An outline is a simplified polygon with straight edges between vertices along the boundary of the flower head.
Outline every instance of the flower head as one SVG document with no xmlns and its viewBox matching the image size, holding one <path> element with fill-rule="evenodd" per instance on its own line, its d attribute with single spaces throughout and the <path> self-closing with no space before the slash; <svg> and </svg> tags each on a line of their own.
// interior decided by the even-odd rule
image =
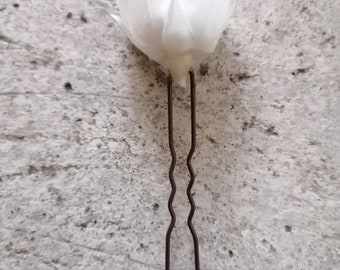
<svg viewBox="0 0 340 270">
<path fill-rule="evenodd" d="M 121 16 L 120 20 L 129 38 L 136 46 L 153 60 L 160 64 L 171 73 L 175 81 L 183 87 L 186 83 L 186 78 L 189 71 L 198 67 L 203 60 L 211 53 L 213 52 L 222 33 L 225 28 L 230 12 L 233 0 L 117 0 Z"/>
</svg>

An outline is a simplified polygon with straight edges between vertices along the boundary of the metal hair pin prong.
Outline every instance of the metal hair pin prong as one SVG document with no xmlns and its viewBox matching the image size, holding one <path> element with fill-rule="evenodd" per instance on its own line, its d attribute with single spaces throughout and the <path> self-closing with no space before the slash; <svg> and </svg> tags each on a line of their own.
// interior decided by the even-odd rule
<svg viewBox="0 0 340 270">
<path fill-rule="evenodd" d="M 187 188 L 187 194 L 191 207 L 187 222 L 189 228 L 193 238 L 195 261 L 195 270 L 200 270 L 199 249 L 199 244 L 197 234 L 192 223 L 196 207 L 192 194 L 192 188 L 195 182 L 195 173 L 191 163 L 196 147 L 196 84 L 194 71 L 189 71 L 190 83 L 191 116 L 191 147 L 187 159 L 187 165 L 190 175 L 190 181 Z M 176 154 L 174 144 L 174 139 L 173 132 L 174 134 L 173 121 L 173 79 L 171 75 L 168 75 L 167 83 L 168 93 L 168 122 L 169 144 L 172 159 L 169 174 L 170 183 L 172 188 L 168 203 L 168 207 L 171 217 L 171 221 L 167 231 L 166 238 L 165 263 L 165 269 L 170 270 L 170 261 L 171 235 L 176 222 L 176 215 L 173 208 L 173 203 L 176 192 L 176 184 L 174 178 L 174 172 L 176 165 Z"/>
</svg>

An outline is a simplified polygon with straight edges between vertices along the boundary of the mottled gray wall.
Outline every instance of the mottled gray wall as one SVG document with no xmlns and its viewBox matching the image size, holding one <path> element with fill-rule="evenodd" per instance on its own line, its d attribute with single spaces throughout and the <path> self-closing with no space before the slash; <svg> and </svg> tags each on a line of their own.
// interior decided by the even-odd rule
<svg viewBox="0 0 340 270">
<path fill-rule="evenodd" d="M 170 161 L 168 146 L 165 78 L 158 68 L 130 44 L 123 32 L 110 16 L 116 7 L 100 1 L 64 0 L 0 0 L 0 270 L 80 269 L 131 270 L 164 269 L 164 237 L 169 221 L 167 202 L 170 190 L 167 174 Z M 340 259 L 340 201 L 339 197 L 340 133 L 339 67 L 340 1 L 314 0 L 284 1 L 240 0 L 214 55 L 207 59 L 198 74 L 198 148 L 193 162 L 198 176 L 194 191 L 198 209 L 194 220 L 200 240 L 202 270 L 336 270 Z M 172 253 L 174 270 L 193 270 L 191 237 L 185 223 L 189 208 L 185 192 L 188 176 L 185 159 L 190 144 L 188 91 L 175 89 L 175 137 L 179 163 L 175 174 L 179 190 L 175 200 L 178 222 L 174 232 Z"/>
</svg>

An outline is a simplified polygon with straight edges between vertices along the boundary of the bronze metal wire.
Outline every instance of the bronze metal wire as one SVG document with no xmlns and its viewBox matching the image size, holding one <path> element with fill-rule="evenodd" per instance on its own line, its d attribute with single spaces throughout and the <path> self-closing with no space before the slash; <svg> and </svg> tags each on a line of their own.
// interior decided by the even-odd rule
<svg viewBox="0 0 340 270">
<path fill-rule="evenodd" d="M 196 207 L 192 194 L 192 188 L 195 182 L 195 173 L 191 163 L 196 147 L 196 90 L 195 73 L 190 70 L 190 89 L 191 111 L 191 148 L 187 158 L 187 165 L 190 175 L 190 181 L 187 188 L 187 194 L 191 207 L 187 222 L 189 228 L 193 238 L 195 261 L 195 270 L 200 270 L 199 249 L 199 244 L 197 234 L 192 223 Z M 176 192 L 176 184 L 174 178 L 174 172 L 177 160 L 175 151 L 173 133 L 174 133 L 173 126 L 173 80 L 171 75 L 169 75 L 167 84 L 168 88 L 168 119 L 169 141 L 169 145 L 172 158 L 169 174 L 170 183 L 172 188 L 168 203 L 168 207 L 171 217 L 171 221 L 166 236 L 166 258 L 165 269 L 170 270 L 170 262 L 171 234 L 174 228 L 176 221 L 176 215 L 173 208 L 173 203 Z"/>
</svg>

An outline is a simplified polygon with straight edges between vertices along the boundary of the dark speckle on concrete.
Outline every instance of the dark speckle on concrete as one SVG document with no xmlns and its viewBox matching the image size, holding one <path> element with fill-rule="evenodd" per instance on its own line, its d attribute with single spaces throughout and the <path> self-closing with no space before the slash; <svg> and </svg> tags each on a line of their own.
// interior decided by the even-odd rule
<svg viewBox="0 0 340 270">
<path fill-rule="evenodd" d="M 231 249 L 230 251 L 229 249 L 228 254 L 230 258 L 234 257 L 234 253 Z"/>
<path fill-rule="evenodd" d="M 66 82 L 64 85 L 64 88 L 68 91 L 74 90 L 73 89 L 72 84 L 70 82 Z"/>
<path fill-rule="evenodd" d="M 277 131 L 276 131 L 274 126 L 271 126 L 265 130 L 265 133 L 270 136 L 277 136 L 279 135 Z"/>
<path fill-rule="evenodd" d="M 158 203 L 154 203 L 156 204 L 153 204 L 153 210 L 156 212 L 159 208 L 160 207 Z"/>
<path fill-rule="evenodd" d="M 209 142 L 215 145 L 217 145 L 218 144 L 216 140 L 210 136 L 208 138 Z"/>
<path fill-rule="evenodd" d="M 86 17 L 84 13 L 82 13 L 80 17 L 80 20 L 84 23 L 88 23 L 88 18 Z"/>
<path fill-rule="evenodd" d="M 291 232 L 292 230 L 292 226 L 290 225 L 285 225 L 285 231 L 287 232 Z"/>
<path fill-rule="evenodd" d="M 251 75 L 245 72 L 241 73 L 237 73 L 230 75 L 229 79 L 230 79 L 231 82 L 235 83 L 255 77 L 255 75 Z"/>
<path fill-rule="evenodd" d="M 30 175 L 38 173 L 39 171 L 35 166 L 31 165 L 28 167 L 28 174 Z"/>
<path fill-rule="evenodd" d="M 296 70 L 292 72 L 292 75 L 296 76 L 297 75 L 304 74 L 311 68 L 300 68 L 296 69 Z"/>
<path fill-rule="evenodd" d="M 201 76 L 205 76 L 208 75 L 209 69 L 209 65 L 206 63 L 202 64 L 200 66 L 199 72 Z"/>
<path fill-rule="evenodd" d="M 0 41 L 2 41 L 10 44 L 11 43 L 15 43 L 14 40 L 5 35 L 0 32 Z"/>
</svg>

